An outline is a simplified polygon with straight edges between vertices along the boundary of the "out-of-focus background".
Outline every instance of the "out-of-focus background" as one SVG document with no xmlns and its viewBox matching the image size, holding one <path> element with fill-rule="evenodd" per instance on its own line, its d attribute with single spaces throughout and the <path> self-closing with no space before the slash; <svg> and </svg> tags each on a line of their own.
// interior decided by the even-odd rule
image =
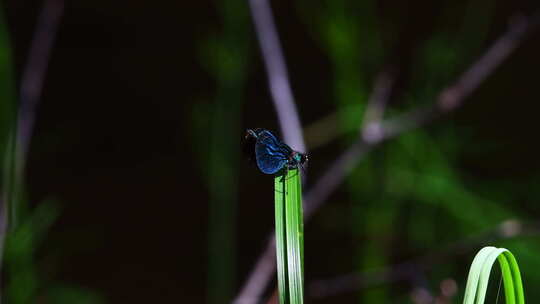
<svg viewBox="0 0 540 304">
<path fill-rule="evenodd" d="M 242 289 L 273 229 L 273 180 L 242 159 L 241 142 L 246 128 L 263 127 L 281 134 L 248 1 L 107 1 L 15 0 L 1 2 L 0 43 L 1 151 L 8 151 L 16 104 L 29 100 L 37 105 L 27 154 L 11 158 L 24 163 L 17 200 L 10 207 L 9 220 L 3 255 L 2 297 L 10 303 L 230 303 Z M 516 48 L 454 111 L 433 116 L 427 123 L 380 143 L 348 167 L 349 173 L 305 225 L 306 303 L 460 303 L 469 264 L 478 248 L 489 245 L 506 247 L 515 254 L 521 267 L 528 302 L 540 301 L 540 224 L 540 145 L 538 141 L 540 34 L 532 31 L 515 43 Z M 538 1 L 476 0 L 411 1 L 275 0 L 271 4 L 310 160 L 305 188 L 308 192 L 334 161 L 356 141 L 370 97 L 380 75 L 390 78 L 384 116 L 390 118 L 435 104 L 442 89 L 452 84 L 513 26 L 539 11 Z M 262 303 L 273 294 L 275 280 L 263 289 Z M 2 192 L 9 188 L 10 174 L 3 174 Z M 495 301 L 498 286 L 492 285 L 487 294 Z"/>
</svg>

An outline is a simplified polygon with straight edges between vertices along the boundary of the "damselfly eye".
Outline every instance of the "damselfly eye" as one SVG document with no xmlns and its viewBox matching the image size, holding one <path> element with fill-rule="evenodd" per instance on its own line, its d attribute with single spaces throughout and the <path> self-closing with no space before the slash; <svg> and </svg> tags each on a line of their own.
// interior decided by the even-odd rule
<svg viewBox="0 0 540 304">
<path fill-rule="evenodd" d="M 301 158 L 300 156 L 300 164 L 303 164 L 307 162 L 308 160 L 308 155 L 306 154 L 300 154 Z"/>
</svg>

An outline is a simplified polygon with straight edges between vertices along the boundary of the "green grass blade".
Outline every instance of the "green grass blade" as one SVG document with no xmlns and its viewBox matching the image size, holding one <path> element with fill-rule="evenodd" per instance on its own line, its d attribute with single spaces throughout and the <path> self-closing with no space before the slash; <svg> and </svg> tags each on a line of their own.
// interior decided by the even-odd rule
<svg viewBox="0 0 540 304">
<path fill-rule="evenodd" d="M 279 300 L 281 304 L 288 303 L 295 304 L 299 304 L 303 303 L 303 223 L 301 179 L 298 170 L 289 170 L 285 176 L 277 176 L 275 179 L 275 201 L 276 223 L 276 250 L 278 277 Z"/>
<path fill-rule="evenodd" d="M 285 220 L 286 184 L 283 176 L 275 177 L 275 219 L 276 241 L 277 274 L 278 280 L 279 303 L 282 304 L 288 303 L 288 290 L 287 257 L 287 251 L 285 229 Z"/>
<path fill-rule="evenodd" d="M 289 288 L 291 304 L 303 303 L 303 233 L 301 189 L 301 182 L 300 175 L 297 169 L 295 170 L 289 170 L 286 177 L 286 221 L 288 272 L 289 278 Z"/>
<path fill-rule="evenodd" d="M 489 252 L 491 247 L 485 247 L 477 253 L 471 265 L 467 280 L 466 288 L 465 293 L 464 300 L 463 304 L 474 304 L 474 302 L 476 295 L 479 278 L 481 270 L 485 257 Z"/>
<path fill-rule="evenodd" d="M 484 303 L 492 267 L 497 259 L 501 268 L 501 272 L 503 279 L 506 303 L 509 304 L 524 304 L 524 295 L 520 271 L 514 256 L 511 252 L 504 248 L 486 247 L 478 252 L 474 259 L 470 269 L 465 292 L 463 304 L 482 304 Z"/>
<path fill-rule="evenodd" d="M 505 255 L 501 254 L 498 258 L 501 268 L 502 275 L 504 282 L 504 287 L 506 303 L 509 304 L 515 304 L 515 291 L 513 279 L 511 274 L 511 270 L 509 264 Z"/>
<path fill-rule="evenodd" d="M 514 287 L 516 291 L 516 299 L 518 304 L 523 304 L 525 303 L 523 287 L 520 270 L 519 269 L 517 262 L 513 254 L 509 251 L 505 252 L 505 254 L 507 258 L 511 269 L 512 269 L 512 273 L 511 274 L 513 279 L 514 285 Z"/>
</svg>

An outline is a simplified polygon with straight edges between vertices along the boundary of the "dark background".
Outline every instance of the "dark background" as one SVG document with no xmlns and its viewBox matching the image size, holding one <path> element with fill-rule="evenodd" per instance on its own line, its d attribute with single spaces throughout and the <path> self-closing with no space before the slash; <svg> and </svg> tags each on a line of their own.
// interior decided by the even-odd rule
<svg viewBox="0 0 540 304">
<path fill-rule="evenodd" d="M 239 290 L 273 227 L 272 180 L 235 156 L 231 166 L 237 171 L 237 199 L 230 220 L 233 238 L 222 240 L 234 248 L 223 256 L 232 256 L 228 289 L 221 300 L 210 300 L 209 275 L 209 260 L 221 259 L 221 252 L 208 251 L 209 211 L 212 187 L 208 186 L 210 138 L 216 109 L 222 92 L 223 74 L 215 73 L 206 56 L 215 50 L 205 42 L 225 36 L 242 41 L 240 50 L 233 50 L 242 54 L 244 76 L 231 86 L 241 95 L 237 121 L 220 121 L 238 132 L 224 141 L 239 147 L 245 128 L 258 127 L 279 131 L 267 86 L 265 72 L 246 2 L 238 1 L 243 31 L 226 30 L 227 20 L 219 2 L 209 1 L 67 1 L 47 70 L 26 172 L 28 200 L 33 208 L 48 200 L 54 200 L 58 215 L 40 243 L 34 259 L 39 285 L 37 299 L 58 282 L 86 290 L 84 294 L 95 294 L 95 302 L 118 303 L 226 303 Z M 537 73 L 540 66 L 540 35 L 532 34 L 456 112 L 442 118 L 423 129 L 431 140 L 418 145 L 440 144 L 441 155 L 453 153 L 448 162 L 468 190 L 484 198 L 492 195 L 512 213 L 504 218 L 537 220 L 540 210 L 538 206 L 539 153 L 537 117 L 540 110 Z M 377 71 L 390 64 L 399 72 L 389 107 L 393 113 L 433 102 L 433 94 L 452 81 L 504 32 L 512 15 L 531 13 L 538 5 L 533 1 L 375 1 L 371 24 L 359 22 L 365 32 L 377 31 L 381 37 L 379 49 L 366 45 L 363 59 L 349 63 L 362 72 L 357 84 L 368 94 Z M 273 7 L 302 124 L 309 126 L 344 104 L 335 101 L 340 81 L 334 57 L 320 41 L 316 15 L 324 14 L 327 4 L 296 1 L 272 1 Z M 351 180 L 331 196 L 329 206 L 322 209 L 306 227 L 306 285 L 316 279 L 331 277 L 358 269 L 361 251 L 369 251 L 371 237 L 351 228 L 356 222 L 349 217 L 362 209 L 362 192 L 351 195 Z M 42 1 L 16 0 L 3 3 L 12 49 L 16 85 L 23 70 Z M 444 70 L 424 95 L 414 93 L 429 75 L 438 75 L 436 68 L 426 77 L 416 60 L 423 56 L 426 40 L 442 36 L 452 36 L 448 49 L 476 43 L 448 70 Z M 431 218 L 438 213 L 407 214 L 415 200 L 409 199 L 394 210 L 402 215 L 395 218 L 386 263 L 400 262 L 429 251 L 439 245 L 416 246 L 400 228 L 414 222 L 416 216 Z M 351 142 L 354 132 L 345 126 L 341 135 L 322 147 L 311 149 L 308 187 Z M 439 227 L 427 225 L 427 231 L 443 230 L 434 238 L 446 243 L 485 231 L 487 226 L 458 229 L 451 218 L 440 218 Z M 460 18 L 467 14 L 482 16 L 491 14 L 482 39 L 459 40 Z M 476 250 L 487 244 L 480 244 L 454 259 L 459 266 L 444 264 L 458 282 L 458 294 L 462 294 L 467 268 Z M 408 301 L 410 283 L 391 284 L 385 291 L 388 302 Z M 333 298 L 307 301 L 315 303 L 370 302 L 359 292 L 348 292 Z M 366 166 L 376 168 L 390 153 L 391 145 L 373 151 Z M 366 13 L 352 1 L 344 1 L 348 16 L 363 18 Z M 540 279 L 536 274 L 524 280 L 532 301 L 540 296 L 533 283 Z M 436 289 L 438 275 L 426 275 Z M 373 177 L 371 183 L 376 188 L 381 177 Z M 538 239 L 527 239 L 539 249 Z M 415 102 L 416 96 L 429 97 Z"/>
</svg>

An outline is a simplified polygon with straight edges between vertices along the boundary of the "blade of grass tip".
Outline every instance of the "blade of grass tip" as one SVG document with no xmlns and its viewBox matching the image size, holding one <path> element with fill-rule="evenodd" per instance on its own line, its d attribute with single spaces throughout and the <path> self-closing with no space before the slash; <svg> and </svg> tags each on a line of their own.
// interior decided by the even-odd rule
<svg viewBox="0 0 540 304">
<path fill-rule="evenodd" d="M 485 247 L 479 251 L 473 260 L 470 269 L 467 280 L 464 298 L 463 304 L 474 304 L 475 299 L 477 292 L 480 274 L 485 257 L 490 253 L 490 249 L 495 247 Z"/>
<path fill-rule="evenodd" d="M 289 288 L 291 304 L 299 304 L 303 303 L 303 269 L 302 252 L 303 252 L 302 219 L 301 181 L 298 169 L 288 171 L 285 179 L 287 191 L 286 194 L 286 223 L 287 245 L 288 274 L 289 276 Z"/>
<path fill-rule="evenodd" d="M 490 276 L 491 270 L 494 263 L 497 259 L 500 254 L 507 250 L 502 248 L 497 248 L 491 247 L 489 253 L 486 257 L 483 264 L 482 269 L 480 276 L 476 304 L 482 304 L 484 303 Z"/>
<path fill-rule="evenodd" d="M 276 176 L 274 182 L 275 180 L 275 219 L 276 241 L 277 274 L 278 278 L 279 304 L 283 304 L 288 303 L 288 279 L 287 270 L 288 266 L 287 261 L 287 253 L 285 227 L 285 197 L 287 190 L 284 176 Z"/>
<path fill-rule="evenodd" d="M 470 303 L 480 304 L 484 303 L 490 275 L 495 260 L 498 261 L 501 269 L 502 281 L 504 285 L 506 303 L 511 304 L 517 303 L 524 304 L 524 300 L 523 289 L 520 272 L 515 258 L 511 252 L 503 248 L 485 247 L 476 255 L 471 266 L 467 282 L 463 304 L 472 304 Z"/>
</svg>

